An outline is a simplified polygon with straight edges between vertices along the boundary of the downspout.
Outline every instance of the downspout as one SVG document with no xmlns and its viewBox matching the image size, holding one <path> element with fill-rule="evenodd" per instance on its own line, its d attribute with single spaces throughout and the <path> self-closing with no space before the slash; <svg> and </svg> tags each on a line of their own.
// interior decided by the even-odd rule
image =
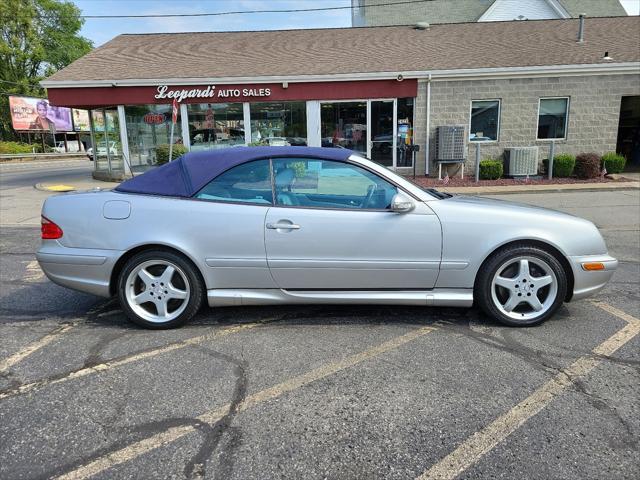
<svg viewBox="0 0 640 480">
<path fill-rule="evenodd" d="M 432 75 L 429 72 L 427 80 L 427 93 L 426 116 L 426 132 L 425 155 L 425 176 L 429 176 L 430 162 L 430 118 L 431 96 L 431 79 Z"/>
</svg>

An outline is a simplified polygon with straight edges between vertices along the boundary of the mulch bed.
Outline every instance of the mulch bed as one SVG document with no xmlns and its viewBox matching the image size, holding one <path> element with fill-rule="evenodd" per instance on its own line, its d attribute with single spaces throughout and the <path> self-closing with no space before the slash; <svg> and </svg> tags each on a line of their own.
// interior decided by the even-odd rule
<svg viewBox="0 0 640 480">
<path fill-rule="evenodd" d="M 577 184 L 612 183 L 634 181 L 627 178 L 612 179 L 606 176 L 592 179 L 564 178 L 554 178 L 550 180 L 546 178 L 514 178 L 503 178 L 495 180 L 481 180 L 475 182 L 473 176 L 462 179 L 459 177 L 451 177 L 447 185 L 443 180 L 439 180 L 435 178 L 420 176 L 416 176 L 415 180 L 412 176 L 406 176 L 407 180 L 411 181 L 423 187 L 441 187 L 445 186 L 450 187 L 499 186 L 538 185 Z"/>
</svg>

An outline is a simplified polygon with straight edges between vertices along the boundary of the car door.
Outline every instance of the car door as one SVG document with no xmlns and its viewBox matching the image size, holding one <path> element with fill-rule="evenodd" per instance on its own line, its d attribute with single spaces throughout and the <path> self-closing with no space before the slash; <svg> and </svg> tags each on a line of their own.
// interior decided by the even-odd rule
<svg viewBox="0 0 640 480">
<path fill-rule="evenodd" d="M 441 253 L 441 230 L 439 220 L 426 204 L 416 201 L 416 208 L 408 213 L 401 214 L 390 211 L 391 200 L 398 191 L 397 187 L 376 174 L 356 164 L 315 159 L 279 158 L 272 161 L 275 194 L 274 205 L 267 213 L 265 224 L 265 241 L 268 265 L 275 282 L 283 289 L 328 290 L 431 289 L 437 278 Z"/>
<path fill-rule="evenodd" d="M 190 251 L 195 252 L 206 267 L 204 272 L 209 288 L 222 289 L 253 288 L 272 288 L 276 287 L 267 265 L 264 243 L 264 227 L 266 214 L 272 203 L 272 191 L 270 167 L 270 161 L 266 159 L 253 161 L 236 166 L 221 174 L 204 187 L 194 197 L 194 201 L 185 215 L 194 220 L 190 221 L 191 231 L 187 236 L 191 245 Z"/>
</svg>

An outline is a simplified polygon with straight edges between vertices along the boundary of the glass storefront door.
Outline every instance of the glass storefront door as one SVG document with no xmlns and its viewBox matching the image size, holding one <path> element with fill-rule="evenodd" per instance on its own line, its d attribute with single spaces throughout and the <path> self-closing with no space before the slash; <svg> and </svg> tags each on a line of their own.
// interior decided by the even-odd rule
<svg viewBox="0 0 640 480">
<path fill-rule="evenodd" d="M 374 161 L 388 167 L 394 166 L 394 149 L 395 145 L 394 128 L 394 100 L 375 100 L 370 102 L 371 109 L 370 116 L 370 158 Z"/>
<path fill-rule="evenodd" d="M 124 171 L 123 154 L 120 139 L 120 128 L 118 117 L 117 109 L 100 109 L 92 110 L 90 119 L 92 138 L 92 153 L 95 164 L 94 169 L 99 172 L 120 172 Z"/>
</svg>

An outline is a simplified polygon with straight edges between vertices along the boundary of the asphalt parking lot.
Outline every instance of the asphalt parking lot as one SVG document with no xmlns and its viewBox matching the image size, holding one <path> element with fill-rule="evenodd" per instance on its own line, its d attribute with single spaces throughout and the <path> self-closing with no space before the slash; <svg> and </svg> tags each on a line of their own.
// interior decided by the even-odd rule
<svg viewBox="0 0 640 480">
<path fill-rule="evenodd" d="M 391 479 L 516 478 L 547 479 L 634 479 L 640 477 L 640 194 L 636 191 L 512 195 L 500 197 L 564 210 L 594 220 L 621 263 L 612 283 L 593 299 L 564 305 L 555 318 L 539 327 L 520 329 L 498 326 L 475 309 L 315 306 L 206 309 L 187 327 L 169 331 L 145 331 L 127 322 L 116 302 L 66 290 L 46 280 L 33 258 L 39 243 L 39 228 L 28 223 L 0 228 L 0 479 L 61 478 L 65 479 L 178 478 L 261 479 L 270 478 Z"/>
</svg>

